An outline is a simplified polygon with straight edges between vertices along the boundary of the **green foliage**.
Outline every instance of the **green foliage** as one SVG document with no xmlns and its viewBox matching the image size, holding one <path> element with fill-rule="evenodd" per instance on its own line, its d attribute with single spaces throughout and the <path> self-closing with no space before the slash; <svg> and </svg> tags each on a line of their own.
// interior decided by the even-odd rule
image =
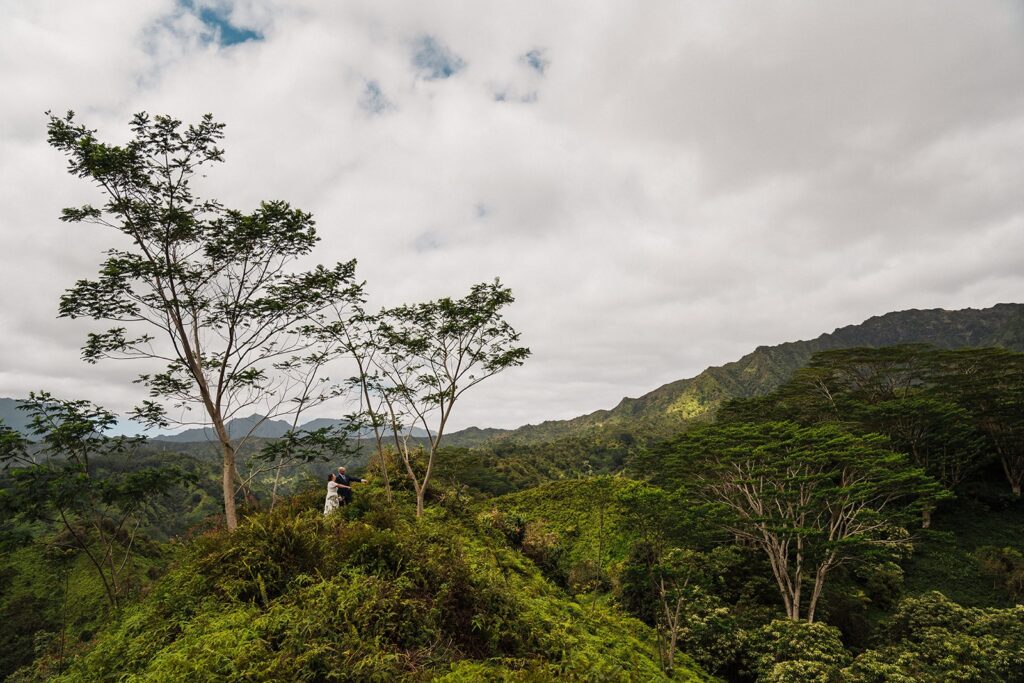
<svg viewBox="0 0 1024 683">
<path fill-rule="evenodd" d="M 886 609 L 894 607 L 902 596 L 904 584 L 904 571 L 899 565 L 893 562 L 885 562 L 880 564 L 865 566 L 859 573 L 864 583 L 864 589 L 867 597 L 877 608 Z"/>
<path fill-rule="evenodd" d="M 955 681 L 965 683 L 1024 681 L 1024 606 L 1007 609 L 963 608 L 936 591 L 919 597 L 905 599 L 880 635 L 880 647 L 862 654 L 843 672 L 844 680 L 856 683 L 940 683 Z"/>
<path fill-rule="evenodd" d="M 495 510 L 485 514 L 510 537 L 521 532 L 508 529 L 510 523 L 523 530 L 520 545 L 545 572 L 548 577 L 579 592 L 589 592 L 594 579 L 615 580 L 618 568 L 628 555 L 632 540 L 626 517 L 628 508 L 621 502 L 638 489 L 650 488 L 639 482 L 617 477 L 594 477 L 596 478 L 555 481 L 495 499 L 493 503 Z"/>
<path fill-rule="evenodd" d="M 1010 599 L 1016 602 L 1024 602 L 1024 554 L 1018 548 L 982 546 L 975 552 L 984 573 L 992 578 L 994 583 L 1005 591 Z"/>
<path fill-rule="evenodd" d="M 43 534 L 37 529 L 36 542 L 5 552 L 0 558 L 0 640 L 4 645 L 0 652 L 0 678 L 11 676 L 17 667 L 37 661 L 22 672 L 31 681 L 34 671 L 53 672 L 64 667 L 111 615 L 103 584 L 86 554 L 65 548 L 66 536 L 52 531 Z M 164 559 L 151 544 L 142 544 L 121 575 L 125 595 L 130 596 L 149 583 L 164 564 Z"/>
<path fill-rule="evenodd" d="M 590 611 L 567 598 L 491 528 L 434 506 L 416 523 L 408 503 L 394 510 L 378 505 L 379 492 L 366 491 L 355 504 L 330 517 L 285 506 L 269 514 L 253 516 L 233 534 L 211 533 L 181 547 L 176 564 L 142 601 L 128 608 L 98 636 L 96 644 L 60 681 L 105 680 L 128 675 L 132 680 L 401 680 L 447 676 L 447 680 L 466 680 L 485 671 L 499 680 L 576 679 L 599 680 L 661 680 L 651 633 L 643 625 L 608 609 Z M 680 666 L 676 680 L 705 680 L 689 665 Z"/>
<path fill-rule="evenodd" d="M 7 485 L 0 493 L 0 507 L 5 513 L 4 525 L 38 523 L 59 524 L 64 536 L 58 545 L 84 553 L 93 565 L 111 606 L 116 607 L 119 599 L 128 589 L 122 577 L 130 562 L 138 528 L 146 521 L 154 518 L 162 511 L 159 502 L 181 487 L 195 483 L 192 474 L 176 466 L 104 468 L 99 461 L 130 459 L 141 438 L 111 437 L 104 434 L 117 422 L 114 414 L 89 402 L 60 400 L 44 393 L 32 395 L 22 406 L 31 417 L 31 432 L 41 442 L 32 446 L 20 439 L 4 438 L 0 459 L 8 476 Z"/>
<path fill-rule="evenodd" d="M 442 448 L 436 464 L 436 478 L 451 481 L 458 481 L 481 493 L 498 496 L 540 485 L 553 480 L 579 479 L 596 474 L 611 474 L 623 469 L 630 449 L 621 440 L 609 441 L 581 436 L 573 436 L 549 443 L 521 443 L 501 440 L 471 448 L 449 446 Z"/>
<path fill-rule="evenodd" d="M 936 380 L 942 390 L 955 397 L 970 413 L 979 429 L 984 433 L 997 456 L 1014 495 L 1020 498 L 1024 484 L 1024 354 L 996 348 L 950 351 L 939 356 L 941 367 Z"/>
<path fill-rule="evenodd" d="M 939 590 L 956 602 L 969 607 L 1004 607 L 1014 604 L 1004 584 L 986 572 L 979 553 L 984 546 L 1024 550 L 1024 509 L 998 482 L 991 485 L 1000 492 L 1000 497 L 994 498 L 994 503 L 1006 503 L 990 506 L 965 494 L 936 514 L 934 528 L 915 531 L 913 554 L 903 562 L 906 594 L 914 595 Z"/>
<path fill-rule="evenodd" d="M 789 620 L 776 620 L 748 633 L 749 670 L 761 681 L 776 683 L 838 683 L 844 680 L 839 674 L 840 669 L 848 662 L 849 656 L 842 644 L 839 631 L 833 627 L 819 623 L 808 623 Z"/>
<path fill-rule="evenodd" d="M 799 370 L 771 396 L 728 402 L 720 412 L 720 420 L 731 421 L 795 420 L 803 424 L 837 423 L 856 433 L 880 433 L 888 437 L 893 445 L 951 490 L 956 488 L 973 472 L 986 464 L 986 450 L 996 453 L 1015 495 L 1019 495 L 1024 476 L 1024 354 L 996 348 L 971 348 L 948 351 L 922 344 L 875 348 L 852 348 L 815 353 L 807 367 Z"/>
</svg>

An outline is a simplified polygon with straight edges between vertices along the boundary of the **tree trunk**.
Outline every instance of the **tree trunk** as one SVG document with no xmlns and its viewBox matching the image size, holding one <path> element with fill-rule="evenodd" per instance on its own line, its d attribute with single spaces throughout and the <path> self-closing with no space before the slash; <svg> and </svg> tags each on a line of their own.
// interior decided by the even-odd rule
<svg viewBox="0 0 1024 683">
<path fill-rule="evenodd" d="M 926 529 L 930 528 L 932 516 L 932 511 L 930 508 L 922 509 L 922 528 Z"/>
<path fill-rule="evenodd" d="M 836 552 L 832 551 L 829 555 L 818 567 L 815 573 L 815 580 L 812 592 L 812 596 L 808 608 L 806 621 L 813 624 L 816 608 L 823 591 L 824 584 L 836 558 Z"/>
<path fill-rule="evenodd" d="M 277 492 L 281 475 L 281 471 L 283 464 L 283 459 L 279 459 L 276 469 L 274 481 L 272 488 L 271 497 L 270 511 L 273 511 L 277 500 Z"/>
<path fill-rule="evenodd" d="M 1000 461 L 1006 477 L 1011 486 L 1012 494 L 1017 497 L 1021 496 L 1022 479 L 1024 479 L 1022 475 L 1021 469 L 1016 461 L 1006 455 L 1004 451 L 1000 450 Z"/>
<path fill-rule="evenodd" d="M 426 468 L 419 490 L 417 492 L 417 520 L 423 515 L 425 495 L 431 478 L 437 444 L 437 440 L 431 446 Z M 441 438 L 439 429 L 437 439 Z"/>
<path fill-rule="evenodd" d="M 414 488 L 417 502 L 417 509 L 416 516 L 418 520 L 421 517 L 423 512 L 426 487 L 425 482 L 421 483 L 416 476 L 411 461 L 411 455 L 408 451 L 407 446 L 403 447 L 400 444 L 400 456 L 406 468 L 406 473 Z"/>
<path fill-rule="evenodd" d="M 792 593 L 792 606 L 793 612 L 791 617 L 793 621 L 800 621 L 800 607 L 802 583 L 803 579 L 802 574 L 802 558 L 798 551 L 794 573 L 794 584 Z"/>
<path fill-rule="evenodd" d="M 238 524 L 237 519 L 234 484 L 235 470 L 235 450 L 230 441 L 222 441 L 223 457 L 223 485 L 224 507 L 226 524 L 229 531 L 236 529 Z"/>
<path fill-rule="evenodd" d="M 385 485 L 386 499 L 389 504 L 393 502 L 392 492 L 388 470 L 388 464 L 387 455 L 381 443 L 381 439 L 377 438 L 377 455 L 379 462 L 382 477 Z"/>
<path fill-rule="evenodd" d="M 808 606 L 806 617 L 807 623 L 813 623 L 817 604 L 824 584 L 825 574 L 819 569 L 816 576 L 815 583 L 812 592 L 812 596 Z"/>
</svg>

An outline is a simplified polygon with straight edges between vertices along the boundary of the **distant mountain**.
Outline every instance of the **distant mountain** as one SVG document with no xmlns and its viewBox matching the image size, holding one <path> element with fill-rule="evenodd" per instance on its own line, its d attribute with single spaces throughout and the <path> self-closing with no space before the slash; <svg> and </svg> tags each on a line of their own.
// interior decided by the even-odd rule
<svg viewBox="0 0 1024 683">
<path fill-rule="evenodd" d="M 22 433 L 27 435 L 30 420 L 28 414 L 17 407 L 21 405 L 21 401 L 9 398 L 0 398 L 0 420 L 6 425 Z"/>
<path fill-rule="evenodd" d="M 943 309 L 909 310 L 873 317 L 858 325 L 846 326 L 812 340 L 789 342 L 773 346 L 762 346 L 736 361 L 707 369 L 694 377 L 669 383 L 637 398 L 623 398 L 617 406 L 567 420 L 549 421 L 512 430 L 470 428 L 449 434 L 445 441 L 452 446 L 472 446 L 498 439 L 508 439 L 528 443 L 551 441 L 572 434 L 600 429 L 676 426 L 709 418 L 725 399 L 767 394 L 789 378 L 795 370 L 806 364 L 813 353 L 825 350 L 856 347 L 877 347 L 906 343 L 926 343 L 945 348 L 997 346 L 1024 352 L 1024 304 L 999 304 L 990 308 L 949 311 Z M 152 437 L 156 441 L 179 443 L 215 441 L 212 429 L 188 429 L 177 434 Z M 0 397 L 0 420 L 21 430 L 28 424 L 25 414 L 17 408 L 18 401 Z M 266 420 L 254 431 L 254 437 L 279 438 L 288 430 L 290 424 L 282 420 Z M 263 416 L 254 415 L 228 422 L 229 435 L 239 437 L 249 432 Z M 309 430 L 342 424 L 341 420 L 319 418 L 304 423 L 300 428 Z M 421 438 L 427 435 L 422 429 L 415 429 L 412 435 Z M 367 429 L 362 438 L 373 434 Z"/>
<path fill-rule="evenodd" d="M 494 439 L 508 439 L 529 443 L 554 440 L 574 433 L 645 423 L 662 426 L 708 419 L 725 399 L 767 394 L 782 384 L 817 351 L 856 347 L 878 347 L 908 343 L 926 343 L 943 348 L 997 346 L 1024 352 L 1024 304 L 999 304 L 990 308 L 949 311 L 943 309 L 909 310 L 873 317 L 858 325 L 846 326 L 812 340 L 790 342 L 771 347 L 762 346 L 732 363 L 706 369 L 696 376 L 666 384 L 638 398 L 623 398 L 616 407 L 561 421 L 549 421 L 512 430 L 479 429 L 473 428 L 452 433 L 448 438 L 449 445 L 471 446 Z"/>
<path fill-rule="evenodd" d="M 346 420 L 326 418 L 318 418 L 302 424 L 299 430 L 306 431 L 312 431 L 317 429 L 328 428 L 343 427 L 347 424 Z M 373 428 L 365 427 L 358 432 L 357 436 L 364 439 L 374 437 Z M 410 435 L 415 438 L 422 438 L 427 436 L 427 432 L 421 428 L 414 426 L 411 430 Z M 385 428 L 384 433 L 390 436 L 392 432 Z"/>
<path fill-rule="evenodd" d="M 230 438 L 241 438 L 251 432 L 251 436 L 261 438 L 280 438 L 291 429 L 291 423 L 283 420 L 272 420 L 258 414 L 254 414 L 248 417 L 231 420 L 226 424 Z M 176 434 L 154 436 L 150 440 L 176 443 L 190 443 L 216 441 L 216 435 L 211 427 L 188 429 Z M 341 419 L 317 418 L 299 425 L 299 431 L 311 431 L 327 427 L 343 427 L 347 422 Z M 413 437 L 425 437 L 427 432 L 415 427 L 412 431 Z M 364 429 L 358 435 L 363 438 L 370 438 L 373 434 L 372 430 Z"/>
<path fill-rule="evenodd" d="M 278 438 L 284 435 L 290 428 L 290 423 L 280 420 L 270 420 L 261 415 L 254 414 L 247 417 L 230 420 L 227 424 L 228 433 L 231 438 L 240 438 L 252 432 L 252 436 L 267 438 Z M 152 440 L 179 443 L 188 443 L 218 440 L 212 427 L 188 429 L 173 435 L 160 435 L 151 437 Z"/>
</svg>

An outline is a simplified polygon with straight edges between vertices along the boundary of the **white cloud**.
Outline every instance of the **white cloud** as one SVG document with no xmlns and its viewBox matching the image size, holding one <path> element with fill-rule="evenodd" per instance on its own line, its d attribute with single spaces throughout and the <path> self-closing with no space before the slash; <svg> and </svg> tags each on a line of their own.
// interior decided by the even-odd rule
<svg viewBox="0 0 1024 683">
<path fill-rule="evenodd" d="M 265 198 L 282 198 L 315 213 L 323 238 L 317 257 L 324 262 L 356 257 L 378 305 L 458 293 L 499 274 L 518 295 L 509 315 L 535 353 L 527 366 L 484 384 L 456 417 L 458 425 L 507 426 L 586 413 L 737 357 L 758 345 L 810 337 L 882 312 L 910 307 L 979 307 L 1020 298 L 1024 276 L 1019 264 L 1024 206 L 1024 19 L 1018 5 L 1003 2 L 643 3 L 274 2 L 255 0 L 194 3 L 263 38 L 225 47 L 193 10 L 171 0 L 128 3 L 7 1 L 0 27 L 0 78 L 8 95 L 0 103 L 0 199 L 4 250 L 0 396 L 46 387 L 125 409 L 140 397 L 128 365 L 87 366 L 77 359 L 84 326 L 54 319 L 59 293 L 77 279 L 92 275 L 110 235 L 57 222 L 60 207 L 87 202 L 93 190 L 64 173 L 62 159 L 45 145 L 43 111 L 73 109 L 104 136 L 125 139 L 130 114 L 143 109 L 191 120 L 209 110 L 227 124 L 227 161 L 207 178 L 208 193 L 243 209 Z M 425 38 L 463 63 L 446 78 L 434 78 L 414 58 Z M 545 60 L 542 73 L 524 57 L 534 51 Z"/>
</svg>

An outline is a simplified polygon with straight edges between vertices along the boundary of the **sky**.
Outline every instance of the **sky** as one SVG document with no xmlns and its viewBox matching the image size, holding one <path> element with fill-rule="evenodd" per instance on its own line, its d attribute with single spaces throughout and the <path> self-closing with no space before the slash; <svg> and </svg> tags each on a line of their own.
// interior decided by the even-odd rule
<svg viewBox="0 0 1024 683">
<path fill-rule="evenodd" d="M 72 110 L 104 140 L 125 142 L 134 112 L 166 113 L 189 123 L 208 112 L 226 124 L 225 157 L 196 190 L 235 208 L 252 211 L 261 200 L 282 199 L 314 214 L 321 238 L 314 257 L 323 264 L 355 258 L 376 307 L 463 294 L 476 282 L 501 278 L 517 298 L 506 314 L 534 354 L 525 364 L 477 386 L 456 409 L 451 425 L 509 427 L 584 414 L 740 357 L 758 346 L 808 338 L 897 309 L 982 307 L 1024 299 L 1024 3 L 1006 1 L 685 2 L 680 0 L 465 2 L 222 0 L 0 0 L 0 396 L 18 397 L 39 389 L 125 411 L 145 397 L 132 378 L 144 368 L 123 361 L 86 365 L 78 350 L 93 323 L 56 318 L 62 290 L 94 274 L 112 235 L 100 227 L 58 222 L 61 208 L 101 200 L 96 189 L 66 173 L 66 161 L 45 143 L 46 112 Z"/>
</svg>

